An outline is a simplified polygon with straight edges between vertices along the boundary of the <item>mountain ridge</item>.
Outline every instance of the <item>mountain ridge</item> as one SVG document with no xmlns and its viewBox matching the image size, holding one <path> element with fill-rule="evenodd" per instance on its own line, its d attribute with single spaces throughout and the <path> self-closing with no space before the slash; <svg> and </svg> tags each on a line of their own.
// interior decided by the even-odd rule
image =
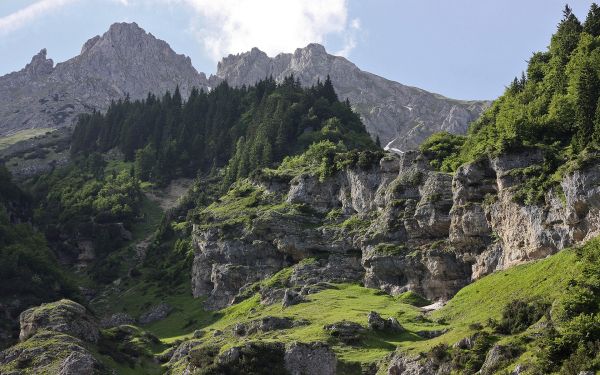
<svg viewBox="0 0 600 375">
<path fill-rule="evenodd" d="M 88 113 L 96 110 L 105 111 L 112 100 L 124 99 L 127 94 L 132 98 L 142 98 L 152 91 L 162 92 L 175 89 L 178 85 L 184 95 L 188 95 L 192 87 L 206 88 L 206 78 L 195 70 L 189 58 L 175 53 L 166 42 L 162 41 L 147 33 L 135 23 L 115 23 L 101 36 L 96 36 L 90 39 L 83 45 L 81 54 L 61 63 L 55 65 L 52 59 L 47 59 L 47 49 L 42 49 L 24 69 L 0 77 L 0 100 L 3 104 L 0 108 L 0 135 L 7 135 L 24 129 L 41 128 L 58 128 L 71 125 L 80 113 Z"/>
<path fill-rule="evenodd" d="M 439 131 L 461 134 L 465 133 L 469 123 L 475 120 L 483 110 L 489 105 L 488 101 L 468 101 L 448 98 L 442 95 L 399 83 L 360 69 L 353 63 L 344 57 L 328 54 L 321 44 L 311 43 L 303 48 L 298 48 L 292 53 L 281 53 L 272 58 L 255 46 L 251 51 L 224 57 L 218 65 L 216 74 L 209 78 L 212 86 L 223 80 L 234 86 L 251 85 L 266 77 L 272 76 L 277 81 L 282 81 L 286 76 L 293 75 L 304 85 L 311 85 L 330 76 L 339 97 L 343 99 L 348 98 L 355 109 L 361 116 L 369 132 L 374 138 L 379 137 L 382 143 L 390 149 L 397 149 L 403 151 L 416 148 L 423 140 L 433 133 Z"/>
<path fill-rule="evenodd" d="M 377 138 L 391 149 L 413 149 L 430 134 L 442 130 L 460 134 L 464 133 L 469 123 L 476 119 L 489 102 L 485 101 L 463 101 L 449 98 L 418 88 L 404 85 L 361 70 L 352 62 L 342 57 L 329 54 L 321 44 L 311 43 L 290 53 L 282 53 L 272 58 L 255 47 L 248 52 L 224 57 L 217 65 L 217 72 L 209 77 L 195 69 L 189 57 L 175 53 L 167 43 L 146 32 L 135 23 L 113 23 L 105 34 L 92 37 L 82 46 L 80 54 L 64 62 L 55 64 L 52 59 L 48 59 L 46 49 L 41 50 L 22 70 L 0 77 L 0 98 L 5 105 L 0 106 L 0 135 L 9 135 L 25 129 L 40 128 L 58 128 L 71 125 L 79 114 L 106 110 L 111 100 L 123 99 L 127 94 L 133 99 L 143 98 L 150 92 L 159 95 L 178 86 L 185 98 L 193 86 L 208 90 L 225 81 L 234 86 L 251 85 L 269 76 L 280 82 L 287 76 L 294 74 L 306 87 L 331 76 L 338 96 L 343 99 L 348 98 L 361 117 L 373 139 Z"/>
</svg>

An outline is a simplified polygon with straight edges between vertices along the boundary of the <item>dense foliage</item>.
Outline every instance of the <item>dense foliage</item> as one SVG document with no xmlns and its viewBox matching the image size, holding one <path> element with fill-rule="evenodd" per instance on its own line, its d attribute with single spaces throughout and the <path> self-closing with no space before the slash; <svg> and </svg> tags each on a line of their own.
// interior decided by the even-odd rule
<svg viewBox="0 0 600 375">
<path fill-rule="evenodd" d="M 238 178 L 247 176 L 252 171 L 279 161 L 285 156 L 302 151 L 310 144 L 323 140 L 343 143 L 349 148 L 376 148 L 366 132 L 358 115 L 352 111 L 348 102 L 339 102 L 329 78 L 310 88 L 302 88 L 297 80 L 290 76 L 279 84 L 272 79 L 266 79 L 251 87 L 233 88 L 223 83 L 209 92 L 193 90 L 187 101 L 183 100 L 178 90 L 173 94 L 167 93 L 161 98 L 150 95 L 144 100 L 132 102 L 128 99 L 113 103 L 105 115 L 98 113 L 82 116 L 74 132 L 72 150 L 74 154 L 87 154 L 94 151 L 105 152 L 117 147 L 124 155 L 126 160 L 135 162 L 135 174 L 140 180 L 164 183 L 176 177 L 185 176 L 192 177 L 226 166 L 225 183 L 230 183 Z"/>
<path fill-rule="evenodd" d="M 10 175 L 4 166 L 0 164 L 0 273 L 2 281 L 0 285 L 0 305 L 17 297 L 22 307 L 26 307 L 54 300 L 66 296 L 74 299 L 77 293 L 74 287 L 60 268 L 54 255 L 50 250 L 43 235 L 35 230 L 28 221 L 32 218 L 24 216 L 31 204 L 29 197 L 11 182 Z M 10 315 L 9 307 L 2 307 L 7 311 L 0 318 L 0 328 L 4 326 L 16 326 L 15 322 L 6 317 Z M 0 339 L 0 348 L 4 344 Z"/>
<path fill-rule="evenodd" d="M 93 256 L 99 260 L 121 246 L 130 234 L 128 232 L 139 214 L 142 196 L 139 182 L 128 169 L 116 170 L 108 170 L 105 162 L 99 154 L 92 154 L 87 157 L 78 159 L 71 165 L 41 176 L 33 181 L 31 189 L 36 205 L 34 217 L 35 224 L 44 231 L 53 248 L 64 257 L 77 256 L 81 250 L 82 243 L 89 242 L 94 250 Z M 111 273 L 100 267 L 94 267 L 93 271 L 102 279 L 111 279 Z"/>
<path fill-rule="evenodd" d="M 543 339 L 538 343 L 539 374 L 558 371 L 562 374 L 575 374 L 581 371 L 600 371 L 600 239 L 594 239 L 578 250 L 582 265 L 582 272 L 576 279 L 571 282 L 567 293 L 556 302 L 552 312 L 553 320 L 545 327 Z"/>
<path fill-rule="evenodd" d="M 421 149 L 430 155 L 434 166 L 444 171 L 453 171 L 461 164 L 475 160 L 483 156 L 521 150 L 525 148 L 540 148 L 550 155 L 558 159 L 559 163 L 551 162 L 546 175 L 556 169 L 562 162 L 578 156 L 582 150 L 597 151 L 600 147 L 600 30 L 600 12 L 597 5 L 593 4 L 583 25 L 567 6 L 547 51 L 533 54 L 529 61 L 527 71 L 509 85 L 504 93 L 470 128 L 466 139 L 445 134 L 434 135 L 422 145 Z"/>
</svg>

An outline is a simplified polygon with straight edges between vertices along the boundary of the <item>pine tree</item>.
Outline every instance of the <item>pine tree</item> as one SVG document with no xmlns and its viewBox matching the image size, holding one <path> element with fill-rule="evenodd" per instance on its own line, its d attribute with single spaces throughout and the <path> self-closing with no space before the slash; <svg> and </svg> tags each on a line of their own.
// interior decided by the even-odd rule
<svg viewBox="0 0 600 375">
<path fill-rule="evenodd" d="M 329 75 L 328 74 L 324 83 L 321 91 L 321 95 L 327 99 L 330 103 L 337 102 L 338 98 Z"/>
<path fill-rule="evenodd" d="M 600 146 L 600 97 L 597 103 L 596 109 L 594 117 L 594 127 L 593 136 L 592 138 L 596 146 Z"/>
<path fill-rule="evenodd" d="M 563 18 L 558 26 L 557 32 L 553 35 L 550 48 L 552 52 L 563 60 L 567 59 L 572 51 L 576 48 L 582 28 L 581 24 L 573 13 L 571 8 L 566 4 L 563 13 Z"/>
<path fill-rule="evenodd" d="M 600 7 L 596 3 L 592 3 L 586 19 L 583 26 L 583 31 L 594 36 L 600 36 Z"/>
<path fill-rule="evenodd" d="M 598 76 L 595 70 L 588 61 L 585 61 L 577 78 L 576 83 L 576 106 L 575 115 L 576 133 L 573 143 L 576 151 L 582 150 L 590 140 L 592 136 L 594 128 L 594 122 L 600 88 L 600 84 Z"/>
</svg>

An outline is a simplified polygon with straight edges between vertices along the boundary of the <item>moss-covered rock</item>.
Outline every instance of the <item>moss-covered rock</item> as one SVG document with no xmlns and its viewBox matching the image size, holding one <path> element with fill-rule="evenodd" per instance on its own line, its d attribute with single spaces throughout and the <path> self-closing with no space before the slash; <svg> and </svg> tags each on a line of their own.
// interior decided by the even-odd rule
<svg viewBox="0 0 600 375">
<path fill-rule="evenodd" d="M 19 320 L 21 325 L 20 340 L 24 341 L 31 337 L 39 330 L 44 329 L 52 331 L 64 333 L 89 342 L 97 342 L 99 337 L 99 331 L 97 319 L 89 313 L 85 307 L 77 303 L 70 300 L 64 299 L 56 302 L 44 304 L 40 306 L 31 308 L 21 313 Z"/>
</svg>

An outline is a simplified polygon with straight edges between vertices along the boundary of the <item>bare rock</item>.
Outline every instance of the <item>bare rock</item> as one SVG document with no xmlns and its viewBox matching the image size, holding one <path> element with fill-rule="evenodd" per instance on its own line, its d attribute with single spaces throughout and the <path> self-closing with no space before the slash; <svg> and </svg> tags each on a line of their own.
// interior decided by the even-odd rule
<svg viewBox="0 0 600 375">
<path fill-rule="evenodd" d="M 438 373 L 436 366 L 429 361 L 423 361 L 417 356 L 412 356 L 397 352 L 395 352 L 391 357 L 387 370 L 387 375 L 442 375 L 444 372 Z"/>
<path fill-rule="evenodd" d="M 86 343 L 78 338 L 65 333 L 44 329 L 40 329 L 25 342 L 20 343 L 0 352 L 0 373 L 15 374 L 49 374 L 72 375 L 108 375 L 113 373 L 107 368 L 88 351 Z M 16 372 L 6 371 L 4 369 L 15 369 L 20 369 Z"/>
<path fill-rule="evenodd" d="M 371 311 L 368 315 L 368 327 L 373 330 L 384 330 L 385 328 L 386 322 L 377 312 L 373 311 Z"/>
<path fill-rule="evenodd" d="M 89 353 L 76 352 L 72 352 L 61 364 L 57 375 L 80 375 L 93 374 L 97 373 L 97 369 L 101 366 L 99 362 Z"/>
<path fill-rule="evenodd" d="M 300 303 L 304 301 L 304 298 L 298 293 L 290 289 L 286 289 L 284 295 L 282 302 L 282 307 L 287 307 Z"/>
<path fill-rule="evenodd" d="M 284 360 L 286 370 L 292 375 L 332 375 L 336 374 L 337 359 L 335 354 L 328 345 L 317 342 L 315 343 L 294 343 L 288 346 L 285 351 Z"/>
<path fill-rule="evenodd" d="M 41 50 L 23 70 L 0 77 L 0 136 L 24 129 L 53 127 L 58 128 L 72 125 L 79 114 L 97 110 L 102 111 L 107 109 L 111 101 L 124 98 L 127 93 L 133 99 L 145 98 L 150 91 L 161 96 L 167 90 L 173 91 L 178 84 L 184 98 L 188 96 L 193 86 L 206 89 L 208 85 L 205 75 L 198 73 L 193 67 L 189 58 L 175 53 L 166 42 L 157 39 L 143 30 L 136 23 L 114 23 L 104 35 L 94 37 L 85 43 L 79 55 L 56 65 L 46 57 L 47 53 L 45 49 Z"/>
<path fill-rule="evenodd" d="M 105 318 L 100 321 L 100 326 L 103 328 L 107 328 L 116 327 L 122 325 L 130 325 L 135 324 L 135 319 L 127 313 L 115 313 L 110 316 Z"/>
<path fill-rule="evenodd" d="M 515 349 L 509 347 L 496 344 L 489 350 L 487 354 L 484 362 L 479 372 L 483 375 L 489 375 L 493 374 L 500 368 L 510 360 L 514 358 L 517 354 Z"/>
<path fill-rule="evenodd" d="M 331 336 L 339 340 L 344 343 L 352 345 L 360 342 L 365 331 L 364 327 L 357 323 L 348 321 L 341 321 L 335 323 L 324 326 L 324 330 L 328 332 Z"/>
<path fill-rule="evenodd" d="M 173 310 L 171 306 L 165 303 L 163 303 L 153 306 L 147 311 L 140 316 L 138 320 L 140 324 L 148 324 L 157 321 L 165 319 Z"/>
</svg>

